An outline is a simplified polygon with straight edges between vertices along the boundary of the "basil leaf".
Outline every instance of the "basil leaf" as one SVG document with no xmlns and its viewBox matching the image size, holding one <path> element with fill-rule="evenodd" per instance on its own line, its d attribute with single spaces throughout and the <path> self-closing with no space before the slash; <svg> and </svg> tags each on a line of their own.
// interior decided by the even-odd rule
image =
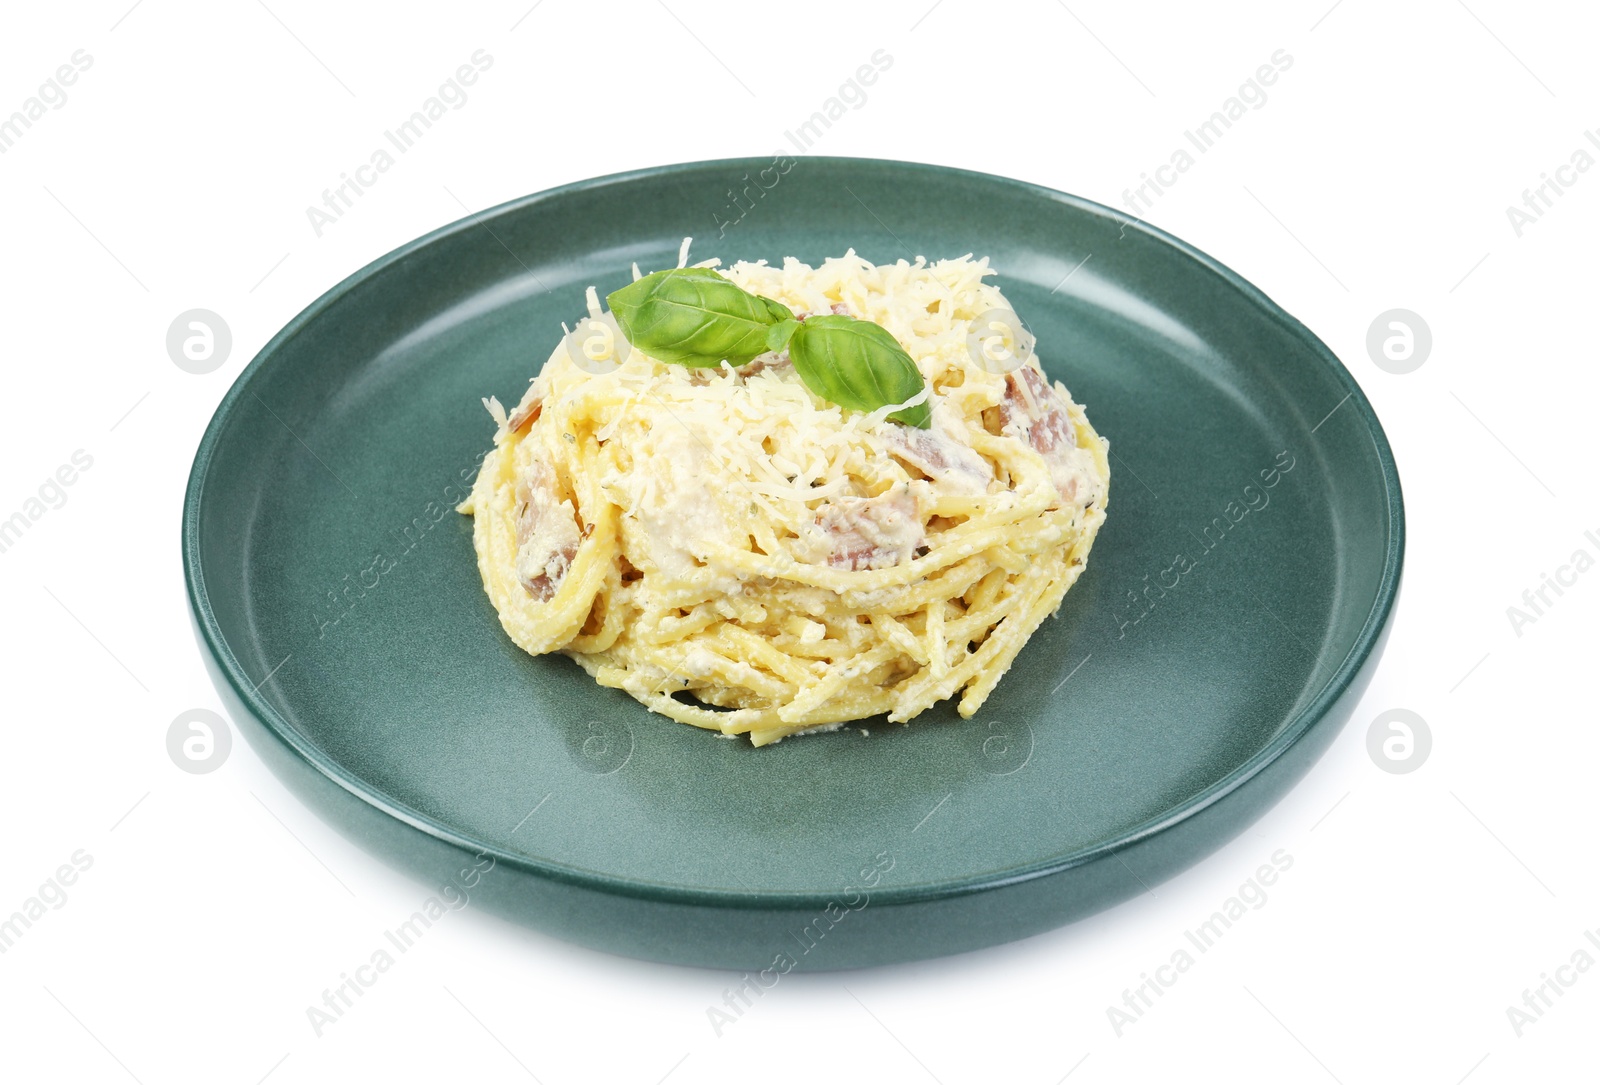
<svg viewBox="0 0 1600 1085">
<path fill-rule="evenodd" d="M 748 293 L 710 268 L 680 268 L 654 272 L 609 295 L 606 301 L 631 345 L 662 361 L 694 367 L 715 367 L 723 360 L 741 366 L 768 350 L 767 335 L 771 326 L 794 318 L 786 305 Z"/>
<path fill-rule="evenodd" d="M 774 325 L 768 330 L 766 341 L 768 349 L 772 351 L 781 351 L 787 346 L 795 331 L 801 326 L 799 322 L 791 318 Z"/>
<path fill-rule="evenodd" d="M 914 361 L 889 331 L 873 322 L 842 315 L 811 316 L 796 329 L 789 341 L 790 359 L 806 387 L 818 396 L 842 406 L 866 412 L 911 399 L 924 389 L 924 380 Z M 888 418 L 919 428 L 930 428 L 931 407 L 925 402 L 893 413 Z"/>
</svg>

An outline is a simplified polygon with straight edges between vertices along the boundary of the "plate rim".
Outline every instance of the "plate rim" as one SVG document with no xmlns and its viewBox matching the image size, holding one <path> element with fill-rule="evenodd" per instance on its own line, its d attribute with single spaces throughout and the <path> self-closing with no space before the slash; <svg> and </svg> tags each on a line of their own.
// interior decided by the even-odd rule
<svg viewBox="0 0 1600 1085">
<path fill-rule="evenodd" d="M 376 810 L 446 844 L 493 858 L 525 873 L 616 896 L 722 908 L 823 907 L 830 898 L 828 890 L 739 890 L 692 886 L 613 875 L 513 851 L 471 836 L 394 798 L 333 761 L 285 720 L 251 683 L 217 623 L 206 584 L 198 534 L 206 482 L 225 427 L 253 381 L 281 347 L 346 294 L 385 269 L 438 240 L 479 227 L 483 221 L 582 192 L 717 168 L 740 170 L 767 164 L 766 156 L 677 162 L 596 176 L 523 195 L 444 224 L 368 262 L 311 301 L 261 347 L 220 400 L 197 447 L 185 487 L 181 547 L 186 594 L 203 643 L 234 694 L 256 722 L 307 766 Z M 1214 273 L 1302 344 L 1346 391 L 1362 420 L 1378 458 L 1388 520 L 1383 566 L 1374 600 L 1349 651 L 1319 691 L 1261 749 L 1220 778 L 1153 817 L 1107 839 L 1005 871 L 919 885 L 878 887 L 873 900 L 892 905 L 952 899 L 1063 873 L 1117 853 L 1169 831 L 1242 788 L 1305 738 L 1349 690 L 1384 634 L 1397 600 L 1405 549 L 1405 513 L 1399 473 L 1388 438 L 1368 399 L 1348 368 L 1318 336 L 1256 286 L 1217 259 L 1168 232 L 1095 201 L 1035 183 L 974 170 L 906 160 L 845 156 L 807 156 L 807 160 L 839 167 L 906 171 L 980 182 L 1069 207 L 1141 233 Z"/>
</svg>

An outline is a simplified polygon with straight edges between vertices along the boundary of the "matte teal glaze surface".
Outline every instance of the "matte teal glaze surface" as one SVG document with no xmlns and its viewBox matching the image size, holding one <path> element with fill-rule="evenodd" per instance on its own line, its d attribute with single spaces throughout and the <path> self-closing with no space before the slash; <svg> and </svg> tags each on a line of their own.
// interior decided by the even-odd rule
<svg viewBox="0 0 1600 1085">
<path fill-rule="evenodd" d="M 1025 937 L 1132 896 L 1211 852 L 1274 803 L 1332 740 L 1374 667 L 1401 575 L 1403 516 L 1398 475 L 1380 425 L 1355 382 L 1319 340 L 1238 276 L 1173 238 L 1098 205 L 1020 182 L 926 165 L 807 157 L 720 239 L 728 186 L 767 160 L 694 163 L 599 179 L 525 198 L 448 226 L 373 263 L 318 299 L 259 353 L 221 404 L 197 452 L 184 511 L 183 554 L 197 630 L 218 685 L 254 747 L 307 802 L 368 847 L 436 885 L 453 879 L 482 852 L 496 863 L 472 895 L 483 906 L 588 945 L 653 959 L 740 968 L 765 968 L 786 951 L 800 969 L 850 967 L 945 954 Z M 879 722 L 757 749 L 654 716 L 624 694 L 598 687 L 566 657 L 528 657 L 504 636 L 477 579 L 469 519 L 452 511 L 493 435 L 480 396 L 514 403 L 595 284 L 602 295 L 630 281 L 629 267 L 666 268 L 690 234 L 695 258 L 819 260 L 852 247 L 870 260 L 988 254 L 1052 377 L 1064 380 L 1113 448 L 1109 514 L 1083 577 L 972 721 L 941 705 L 905 727 Z"/>
</svg>

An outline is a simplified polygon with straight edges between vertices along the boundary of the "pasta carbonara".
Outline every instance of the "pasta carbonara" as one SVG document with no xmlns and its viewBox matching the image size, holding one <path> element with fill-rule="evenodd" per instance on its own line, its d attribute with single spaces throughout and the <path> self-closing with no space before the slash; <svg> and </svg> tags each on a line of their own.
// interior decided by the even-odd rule
<svg viewBox="0 0 1600 1085">
<path fill-rule="evenodd" d="M 830 403 L 807 391 L 784 353 L 768 353 L 743 366 L 696 369 L 662 363 L 622 341 L 562 341 L 512 411 L 486 399 L 499 430 L 463 511 L 472 515 L 481 579 L 507 634 L 527 652 L 569 654 L 601 685 L 624 690 L 656 713 L 759 745 L 881 714 L 899 723 L 960 692 L 959 714 L 973 716 L 1082 571 L 1105 512 L 1109 481 L 1107 447 L 1062 385 L 1050 383 L 1013 326 L 989 317 L 1010 310 L 984 258 L 873 265 L 851 252 L 813 268 L 794 260 L 736 264 L 720 273 L 747 291 L 787 304 L 797 317 L 838 312 L 879 323 L 903 345 L 926 380 L 933 422 L 921 429 Z M 590 329 L 607 320 L 590 289 Z"/>
</svg>

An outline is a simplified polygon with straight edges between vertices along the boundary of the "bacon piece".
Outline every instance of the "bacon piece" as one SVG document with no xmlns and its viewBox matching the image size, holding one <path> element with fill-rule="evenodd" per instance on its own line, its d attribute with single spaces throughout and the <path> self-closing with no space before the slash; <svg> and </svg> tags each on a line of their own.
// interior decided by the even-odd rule
<svg viewBox="0 0 1600 1085">
<path fill-rule="evenodd" d="M 828 565 L 856 571 L 889 567 L 909 559 L 924 542 L 925 538 L 916 498 L 909 490 L 901 489 L 871 498 L 845 496 L 831 499 L 819 511 L 816 522 L 830 542 Z"/>
<path fill-rule="evenodd" d="M 915 467 L 948 492 L 964 495 L 985 494 L 989 481 L 993 480 L 993 468 L 969 446 L 957 439 L 941 426 L 941 421 L 937 417 L 929 430 L 895 424 L 888 428 L 885 438 L 891 454 Z"/>
<path fill-rule="evenodd" d="M 516 568 L 522 588 L 536 601 L 547 602 L 553 598 L 577 553 L 580 540 L 575 510 L 571 502 L 560 497 L 554 472 L 545 461 L 534 459 L 517 483 L 515 519 L 517 545 Z"/>
<path fill-rule="evenodd" d="M 1045 459 L 1054 485 L 1063 502 L 1071 503 L 1076 499 L 1080 474 L 1080 466 L 1074 426 L 1065 405 L 1039 369 L 1030 364 L 1024 364 L 1006 375 L 1006 391 L 1001 406 L 1003 429 L 1011 428 Z"/>
<path fill-rule="evenodd" d="M 776 355 L 764 354 L 741 366 L 730 366 L 734 374 L 741 378 L 747 378 L 767 370 L 787 368 L 791 363 L 788 352 L 784 351 Z M 694 367 L 689 369 L 689 381 L 696 386 L 706 386 L 716 380 L 724 377 L 725 371 L 721 365 L 714 367 Z"/>
<path fill-rule="evenodd" d="M 1075 446 L 1073 427 L 1064 405 L 1040 371 L 1031 365 L 1024 364 L 1007 375 L 1006 396 L 1002 403 L 1003 419 L 1005 423 L 1019 422 L 1033 448 L 1046 458 L 1061 445 Z"/>
<path fill-rule="evenodd" d="M 735 368 L 734 372 L 745 379 L 770 369 L 781 369 L 791 366 L 790 353 L 786 350 L 774 355 L 763 355 L 742 366 Z"/>
</svg>

